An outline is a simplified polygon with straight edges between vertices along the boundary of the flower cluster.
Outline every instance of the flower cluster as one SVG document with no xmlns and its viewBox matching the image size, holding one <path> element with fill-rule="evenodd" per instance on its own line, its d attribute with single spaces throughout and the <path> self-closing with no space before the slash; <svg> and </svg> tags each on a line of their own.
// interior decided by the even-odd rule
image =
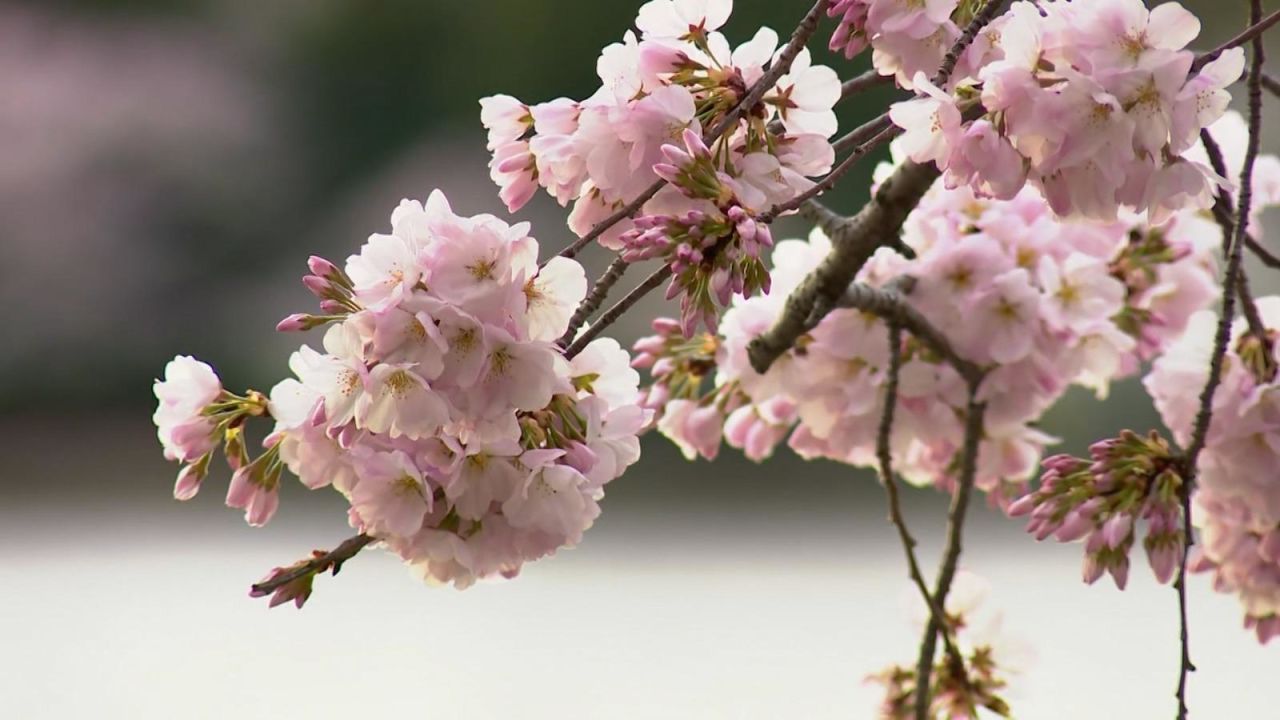
<svg viewBox="0 0 1280 720">
<path fill-rule="evenodd" d="M 1217 590 L 1239 594 L 1247 626 L 1254 628 L 1261 642 L 1280 635 L 1280 486 L 1271 470 L 1280 466 L 1280 380 L 1277 376 L 1277 331 L 1280 327 L 1280 297 L 1260 298 L 1256 304 L 1267 330 L 1263 338 L 1250 332 L 1244 320 L 1234 322 L 1220 384 L 1214 397 L 1206 444 L 1198 460 L 1193 522 L 1200 530 L 1200 541 L 1193 549 L 1192 569 L 1213 573 Z M 1218 319 L 1208 310 L 1193 317 L 1187 333 L 1156 360 L 1144 383 L 1163 419 L 1180 443 L 1189 443 L 1212 352 Z"/>
<path fill-rule="evenodd" d="M 900 86 L 911 89 L 917 74 L 931 75 L 938 70 L 946 54 L 960 36 L 962 24 L 967 23 L 973 3 L 961 3 L 956 0 L 928 0 L 924 2 L 904 2 L 900 0 L 835 0 L 828 9 L 828 15 L 839 20 L 830 40 L 830 49 L 851 58 L 869 46 L 873 49 L 872 62 L 879 75 L 893 75 Z M 999 37 L 998 30 L 991 28 L 982 33 L 966 55 L 977 54 L 994 43 Z"/>
<path fill-rule="evenodd" d="M 512 226 L 492 216 L 459 217 L 437 191 L 424 204 L 404 200 L 391 216 L 392 234 L 376 234 L 341 268 L 314 257 L 304 284 L 321 299 L 321 315 L 293 315 L 280 324 L 283 330 L 327 325 L 322 352 L 305 345 L 289 359 L 295 376 L 273 387 L 269 402 L 257 393 L 241 399 L 224 393 L 209 367 L 180 357 L 156 389 L 162 403 L 156 417 L 168 456 L 207 468 L 213 433 L 238 427 L 245 416 L 270 414 L 276 424 L 257 460 L 242 459 L 243 443 L 227 455 L 237 469 L 227 504 L 247 508 L 250 523 L 264 524 L 275 510 L 281 469 L 286 467 L 311 489 L 332 485 L 350 501 L 350 524 L 381 542 L 428 579 L 464 587 L 484 576 L 515 576 L 523 563 L 577 543 L 598 514 L 604 487 L 639 457 L 637 434 L 650 415 L 635 404 L 638 380 L 626 352 L 610 339 L 598 339 L 568 362 L 552 342 L 566 330 L 572 311 L 585 295 L 585 275 L 577 262 L 558 257 L 538 267 L 538 246 L 525 224 Z"/>
<path fill-rule="evenodd" d="M 956 647 L 964 665 L 960 667 L 944 653 L 940 654 L 930 675 L 930 703 L 927 717 L 931 719 L 984 717 L 987 713 L 1009 718 L 1011 710 L 1005 698 L 1011 677 L 1027 659 L 1021 641 L 1003 632 L 1000 614 L 983 605 L 990 588 L 985 580 L 970 572 L 962 570 L 957 573 L 945 610 Z M 869 677 L 867 681 L 883 686 L 885 694 L 877 715 L 884 720 L 908 720 L 915 717 L 916 668 L 912 665 L 895 664 Z M 929 617 L 924 601 L 912 592 L 913 619 L 922 627 Z"/>
<path fill-rule="evenodd" d="M 1089 3 L 1054 0 L 1040 3 L 1018 2 L 991 27 L 999 35 L 998 52 L 991 53 L 974 75 L 975 83 L 958 87 L 954 96 L 931 85 L 922 72 L 913 83 L 925 96 L 894 106 L 891 119 L 906 131 L 912 160 L 936 162 L 950 186 L 969 185 L 979 193 L 1000 198 L 1013 197 L 1026 181 L 1040 188 L 1056 213 L 1112 221 L 1121 207 L 1147 211 L 1156 225 L 1181 208 L 1209 208 L 1217 185 L 1226 182 L 1206 166 L 1185 156 L 1203 130 L 1224 114 L 1230 96 L 1226 90 L 1243 72 L 1243 49 L 1230 49 L 1191 75 L 1195 55 L 1185 46 L 1199 34 L 1200 22 L 1177 3 L 1164 3 L 1149 12 L 1140 0 Z M 979 104 L 984 114 L 974 122 L 962 123 L 962 110 Z"/>
<path fill-rule="evenodd" d="M 943 329 L 959 356 L 989 369 L 978 395 L 987 408 L 976 483 L 1000 505 L 1018 496 L 1050 438 L 1034 424 L 1072 383 L 1092 387 L 1104 396 L 1111 380 L 1130 374 L 1181 332 L 1192 313 L 1208 305 L 1214 297 L 1214 253 L 1221 237 L 1216 225 L 1194 212 L 1183 212 L 1158 229 L 1136 216 L 1112 223 L 1061 221 L 1032 187 L 1006 202 L 980 198 L 967 188 L 934 187 L 905 222 L 902 240 L 917 253 L 913 261 L 882 247 L 857 278 L 872 287 L 889 287 L 902 277 L 912 278 L 910 294 L 901 295 L 935 327 Z M 718 339 L 687 341 L 667 335 L 643 340 L 636 348 L 655 369 L 655 386 L 679 387 L 679 392 L 650 393 L 669 401 L 657 427 L 688 452 L 711 457 L 722 436 L 757 460 L 766 457 L 784 437 L 803 458 L 824 457 L 856 465 L 873 466 L 888 362 L 887 327 L 881 319 L 855 309 L 835 309 L 761 376 L 748 363 L 746 346 L 774 323 L 787 296 L 829 252 L 829 241 L 816 231 L 809 241 L 781 241 L 774 250 L 773 291 L 751 299 L 738 298 L 721 323 Z M 931 348 L 909 334 L 904 341 L 898 416 L 891 438 L 896 467 L 913 483 L 948 486 L 956 476 L 955 459 L 962 445 L 967 393 L 964 378 Z M 663 375 L 681 367 L 690 348 L 715 348 L 716 378 L 710 391 L 701 386 L 710 373 Z"/>
<path fill-rule="evenodd" d="M 1185 543 L 1180 500 L 1184 485 L 1180 461 L 1163 438 L 1153 430 L 1146 438 L 1126 430 L 1119 437 L 1093 443 L 1089 460 L 1058 454 L 1043 461 L 1044 472 L 1038 489 L 1014 502 L 1008 509 L 1012 516 L 1030 515 L 1027 530 L 1041 540 L 1052 535 L 1060 541 L 1069 542 L 1085 538 L 1084 582 L 1092 584 L 1106 571 L 1121 590 L 1128 583 L 1129 555 L 1139 521 L 1147 522 L 1144 544 L 1150 564 L 1158 582 L 1166 583 L 1172 580 Z"/>
<path fill-rule="evenodd" d="M 776 57 L 778 35 L 764 27 L 749 41 L 733 49 L 719 30 L 732 12 L 732 0 L 652 0 L 641 7 L 635 24 L 641 35 L 628 31 L 622 42 L 605 47 L 596 66 L 602 87 L 587 100 L 559 99 L 529 106 L 505 94 L 483 98 L 481 119 L 488 131 L 488 148 L 492 153 L 491 174 L 507 207 L 514 212 L 543 187 L 563 205 L 575 203 L 568 224 L 580 237 L 586 235 L 594 225 L 635 199 L 661 177 L 655 166 L 666 163 L 662 148 L 689 130 L 700 136 L 715 129 L 745 97 Z M 840 81 L 832 69 L 812 64 L 807 50 L 801 50 L 787 71 L 714 145 L 716 168 L 741 183 L 741 208 L 753 215 L 812 186 L 809 178 L 829 171 L 835 154 L 827 140 L 837 128 L 833 107 L 840 95 Z M 640 214 L 679 217 L 696 207 L 677 190 L 668 187 L 647 203 Z M 622 234 L 635 227 L 625 219 L 600 235 L 601 244 L 617 249 Z"/>
</svg>

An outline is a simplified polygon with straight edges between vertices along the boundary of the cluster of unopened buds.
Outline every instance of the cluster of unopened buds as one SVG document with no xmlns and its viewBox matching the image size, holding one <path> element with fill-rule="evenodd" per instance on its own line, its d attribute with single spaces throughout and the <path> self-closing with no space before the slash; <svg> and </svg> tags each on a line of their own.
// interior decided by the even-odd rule
<svg viewBox="0 0 1280 720">
<path fill-rule="evenodd" d="M 1085 539 L 1084 581 L 1091 584 L 1107 572 L 1121 590 L 1126 586 L 1130 569 L 1129 554 L 1140 522 L 1146 522 L 1144 545 L 1151 568 L 1158 582 L 1167 584 L 1173 577 L 1186 540 L 1182 530 L 1181 494 L 1184 490 L 1182 460 L 1155 430 L 1145 437 L 1126 430 L 1117 437 L 1092 444 L 1089 459 L 1057 454 L 1043 461 L 1044 471 L 1038 489 L 1014 502 L 1008 509 L 1011 516 L 1029 515 L 1027 530 L 1039 540 L 1052 536 L 1063 543 Z"/>
<path fill-rule="evenodd" d="M 637 219 L 634 228 L 621 236 L 622 258 L 630 263 L 660 257 L 670 268 L 673 276 L 667 291 L 668 299 L 681 296 L 681 325 L 686 336 L 693 336 L 700 324 L 712 332 L 716 331 L 719 317 L 735 296 L 750 297 L 760 291 L 769 292 L 769 274 L 761 258 L 762 251 L 773 244 L 768 225 L 757 221 L 754 213 L 745 207 L 738 195 L 742 186 L 716 167 L 710 151 L 695 131 L 684 130 L 684 150 L 672 145 L 663 146 L 663 151 L 669 162 L 656 165 L 654 170 L 696 205 L 676 215 L 647 215 Z"/>
</svg>

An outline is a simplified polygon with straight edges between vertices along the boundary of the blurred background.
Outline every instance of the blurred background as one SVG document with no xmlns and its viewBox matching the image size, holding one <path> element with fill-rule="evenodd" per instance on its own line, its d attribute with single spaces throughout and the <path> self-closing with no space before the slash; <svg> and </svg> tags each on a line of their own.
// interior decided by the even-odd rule
<svg viewBox="0 0 1280 720">
<path fill-rule="evenodd" d="M 759 467 L 729 453 L 713 465 L 685 463 L 660 437 L 646 438 L 644 461 L 610 487 L 604 513 L 582 547 L 529 567 L 516 582 L 484 584 L 465 593 L 422 587 L 390 558 L 369 552 L 345 568 L 339 581 L 322 578 L 306 611 L 276 610 L 244 596 L 249 584 L 272 568 L 348 535 L 340 497 L 286 485 L 280 514 L 268 529 L 252 530 L 222 504 L 219 478 L 186 506 L 170 499 L 174 468 L 162 460 L 150 421 L 152 379 L 176 352 L 213 363 L 231 389 L 271 387 L 300 338 L 272 332 L 277 318 L 313 305 L 299 281 L 310 253 L 342 259 L 387 223 L 395 203 L 442 187 L 461 214 L 501 210 L 488 171 L 477 98 L 502 91 L 530 102 L 592 93 L 596 55 L 628 27 L 640 0 L 271 0 L 0 0 L 0 307 L 7 307 L 0 362 L 0 717 L 339 717 L 386 709 L 439 717 L 871 717 L 879 695 L 865 676 L 913 656 L 917 634 L 903 600 L 907 578 L 872 475 L 829 463 L 803 463 L 786 453 Z M 963 564 L 987 578 L 1008 634 L 1029 645 L 1011 699 L 1019 718 L 1169 717 L 1177 665 L 1175 596 L 1138 568 L 1128 592 L 1079 584 L 1079 546 L 1036 546 L 1013 521 L 977 507 Z M 1278 648 L 1260 649 L 1242 629 L 1234 599 L 1214 594 L 1202 576 L 1192 580 L 1193 708 L 1202 717 L 1276 717 L 1264 684 L 1280 671 Z M 1126 382 L 1102 405 L 1083 392 L 1068 397 L 1044 423 L 1069 452 L 1122 427 L 1144 429 L 1158 422 L 1137 382 Z M 727 34 L 742 41 L 763 23 L 787 35 L 807 3 L 740 0 Z M 914 490 L 908 508 L 930 569 L 937 556 L 946 498 Z M 563 210 L 541 193 L 520 215 L 549 252 L 569 241 Z M 1205 24 L 1200 48 L 1213 46 L 1243 27 L 1243 8 L 1193 0 Z M 877 114 L 887 95 L 878 90 L 840 107 L 845 128 Z M 866 198 L 870 161 L 829 202 L 851 212 Z M 616 332 L 628 343 L 660 309 L 655 301 Z M 817 53 L 846 78 L 866 66 Z M 588 250 L 583 259 L 593 277 L 608 259 Z M 1271 122 L 1264 149 L 1276 152 L 1280 122 Z M 1256 293 L 1277 290 L 1275 280 L 1257 272 Z"/>
</svg>

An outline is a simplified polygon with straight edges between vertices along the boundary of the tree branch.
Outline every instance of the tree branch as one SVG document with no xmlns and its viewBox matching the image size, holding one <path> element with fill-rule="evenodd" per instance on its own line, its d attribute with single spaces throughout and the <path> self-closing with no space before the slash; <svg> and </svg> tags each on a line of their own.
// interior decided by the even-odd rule
<svg viewBox="0 0 1280 720">
<path fill-rule="evenodd" d="M 1191 66 L 1191 73 L 1197 72 L 1206 64 L 1217 58 L 1223 51 L 1242 45 L 1259 37 L 1270 28 L 1280 21 L 1280 9 L 1265 17 L 1251 22 L 1250 26 L 1236 36 L 1210 51 L 1198 55 Z"/>
<path fill-rule="evenodd" d="M 711 146 L 737 124 L 743 114 L 751 110 L 762 100 L 764 96 L 789 69 L 794 60 L 816 30 L 829 0 L 817 0 L 795 29 L 788 43 L 774 60 L 770 67 L 712 131 L 703 137 L 704 144 Z M 659 178 L 635 199 L 596 225 L 585 235 L 560 252 L 559 256 L 572 258 L 582 249 L 619 222 L 639 211 L 642 206 L 656 195 L 667 182 Z"/>
<path fill-rule="evenodd" d="M 984 425 L 985 404 L 977 401 L 978 384 L 970 383 L 968 391 L 968 402 L 960 474 L 949 511 L 946 543 L 933 596 L 939 606 L 944 607 L 958 568 L 958 563 L 962 548 L 963 530 L 969 502 L 976 476 L 977 458 Z M 916 709 L 917 720 L 926 720 L 929 702 L 929 684 L 940 624 L 931 617 L 921 642 L 916 679 L 917 684 Z"/>
<path fill-rule="evenodd" d="M 787 299 L 783 310 L 773 327 L 750 343 L 748 351 L 752 366 L 758 372 L 765 373 L 775 360 L 792 347 L 796 341 L 809 327 L 815 308 L 832 309 L 849 287 L 858 272 L 878 247 L 896 238 L 903 222 L 940 174 L 934 165 L 907 162 L 882 183 L 869 203 L 831 237 L 832 251 L 815 270 L 810 273 Z"/>
<path fill-rule="evenodd" d="M 850 308 L 872 313 L 892 324 L 900 326 L 908 330 L 957 371 L 969 386 L 977 387 L 986 375 L 984 369 L 958 355 L 943 333 L 936 328 L 918 311 L 905 300 L 902 293 L 909 293 L 916 281 L 908 275 L 888 287 L 876 288 L 860 283 L 853 283 L 837 303 L 837 307 Z"/>
<path fill-rule="evenodd" d="M 575 335 L 588 318 L 603 302 L 607 296 L 609 291 L 621 278 L 630 264 L 619 255 L 613 261 L 606 270 L 596 281 L 591 292 L 576 309 L 571 318 L 567 330 L 557 342 L 559 346 L 566 347 L 571 343 Z"/>
<path fill-rule="evenodd" d="M 910 578 L 926 604 L 932 620 L 937 622 L 941 629 L 944 646 L 953 675 L 963 684 L 968 685 L 967 673 L 963 659 L 952 640 L 952 628 L 946 618 L 944 608 L 937 603 L 925 584 L 915 552 L 916 541 L 909 531 L 901 507 L 898 486 L 892 466 L 891 440 L 902 360 L 901 346 L 902 340 L 902 325 L 891 318 L 888 322 L 889 362 L 884 404 L 877 435 L 876 448 L 880 476 L 887 495 L 889 510 L 889 519 L 896 529 L 907 561 Z"/>
<path fill-rule="evenodd" d="M 376 541 L 374 537 L 362 533 L 345 540 L 331 551 L 325 552 L 317 551 L 310 560 L 292 567 L 282 572 L 251 586 L 251 597 L 261 597 L 272 593 L 281 587 L 309 575 L 316 574 L 330 570 L 336 575 L 344 563 L 352 558 L 368 545 Z"/>
<path fill-rule="evenodd" d="M 564 354 L 566 359 L 572 359 L 606 328 L 611 325 L 648 293 L 655 289 L 671 276 L 670 266 L 664 265 L 653 273 L 627 295 L 611 307 L 594 323 L 581 333 L 567 349 Z"/>
<path fill-rule="evenodd" d="M 1280 80 L 1266 72 L 1264 70 L 1261 75 L 1261 82 L 1264 89 L 1265 89 L 1277 97 L 1280 97 Z"/>
<path fill-rule="evenodd" d="M 1235 297 L 1240 276 L 1247 224 L 1252 202 L 1252 178 L 1255 161 L 1259 151 L 1261 124 L 1261 73 L 1265 55 L 1261 34 L 1265 27 L 1280 19 L 1280 10 L 1272 14 L 1266 22 L 1262 20 L 1261 0 L 1251 0 L 1250 28 L 1231 42 L 1252 40 L 1252 56 L 1248 77 L 1249 118 L 1247 147 L 1239 181 L 1240 189 L 1236 211 L 1235 226 L 1223 282 L 1222 313 L 1218 324 L 1208 377 L 1201 393 L 1190 445 L 1186 454 L 1186 478 L 1181 490 L 1182 496 L 1184 544 L 1176 590 L 1179 606 L 1181 656 L 1176 694 L 1179 720 L 1187 718 L 1186 691 L 1189 672 L 1194 670 L 1189 651 L 1185 582 L 1188 554 L 1193 542 L 1192 508 L 1190 498 L 1195 479 L 1198 456 L 1203 449 L 1212 420 L 1212 402 L 1220 381 L 1231 333 Z"/>
</svg>

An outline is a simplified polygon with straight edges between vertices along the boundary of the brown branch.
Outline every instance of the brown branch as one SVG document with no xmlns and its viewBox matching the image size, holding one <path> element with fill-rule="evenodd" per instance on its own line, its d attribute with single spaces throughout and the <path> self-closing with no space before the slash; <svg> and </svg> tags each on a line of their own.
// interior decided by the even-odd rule
<svg viewBox="0 0 1280 720">
<path fill-rule="evenodd" d="M 880 135 L 882 131 L 894 127 L 888 113 L 888 111 L 864 123 L 832 143 L 832 147 L 837 155 L 851 149 L 860 147 Z M 883 140 L 892 139 L 892 135 Z"/>
<path fill-rule="evenodd" d="M 881 480 L 885 488 L 889 507 L 889 520 L 895 527 L 907 561 L 910 578 L 927 606 L 931 618 L 937 622 L 942 630 L 944 647 L 952 673 L 963 685 L 969 685 L 963 658 L 953 642 L 951 624 L 947 621 L 944 608 L 937 603 L 927 587 L 919 566 L 915 551 L 916 541 L 910 532 L 902 512 L 898 486 L 892 464 L 891 439 L 902 360 L 902 325 L 891 318 L 888 322 L 889 362 L 884 404 L 877 435 L 876 450 Z"/>
<path fill-rule="evenodd" d="M 1246 29 L 1236 36 L 1210 51 L 1198 55 L 1192 64 L 1190 72 L 1194 73 L 1199 70 L 1206 64 L 1217 58 L 1223 51 L 1239 46 L 1256 39 L 1278 22 L 1280 22 L 1280 9 L 1269 15 L 1251 23 Z"/>
<path fill-rule="evenodd" d="M 855 148 L 821 180 L 810 188 L 787 201 L 776 205 L 760 215 L 759 222 L 769 223 L 781 215 L 798 209 L 807 202 L 828 191 L 863 157 L 873 149 L 901 133 L 901 129 L 896 127 L 888 127 L 883 129 L 871 139 Z"/>
<path fill-rule="evenodd" d="M 1176 694 L 1179 720 L 1187 718 L 1186 693 L 1188 674 L 1196 668 L 1190 659 L 1185 584 L 1189 549 L 1193 543 L 1192 508 L 1190 498 L 1196 475 L 1198 456 L 1203 449 L 1212 420 L 1212 405 L 1221 377 L 1230 339 L 1236 289 L 1240 276 L 1247 224 L 1252 202 L 1252 174 L 1260 143 L 1262 90 L 1261 73 L 1265 55 L 1261 34 L 1268 22 L 1262 20 L 1261 0 L 1251 0 L 1250 29 L 1240 36 L 1252 41 L 1252 56 L 1248 77 L 1248 98 L 1249 102 L 1248 139 L 1244 161 L 1241 169 L 1235 226 L 1223 282 L 1222 313 L 1218 324 L 1208 377 L 1201 393 L 1190 445 L 1186 454 L 1187 476 L 1181 490 L 1182 496 L 1184 544 L 1176 589 L 1179 607 L 1181 656 Z M 1268 18 L 1272 24 L 1280 18 L 1280 10 Z"/>
<path fill-rule="evenodd" d="M 702 138 L 707 146 L 712 145 L 736 125 L 744 113 L 754 109 L 764 96 L 790 68 L 795 59 L 816 30 L 829 0 L 817 0 L 795 29 L 788 43 L 776 58 L 770 67 L 712 131 Z M 586 234 L 561 251 L 560 256 L 572 258 L 582 249 L 620 221 L 631 216 L 662 189 L 666 181 L 659 178 L 635 199 L 596 225 Z"/>
<path fill-rule="evenodd" d="M 893 324 L 898 325 L 908 330 L 957 371 L 967 384 L 975 387 L 982 382 L 986 371 L 974 363 L 959 356 L 943 333 L 936 328 L 917 310 L 906 301 L 902 293 L 909 293 L 913 287 L 915 280 L 909 276 L 905 276 L 886 288 L 876 288 L 860 283 L 853 283 L 837 302 L 836 307 L 856 309 L 874 314 Z"/>
<path fill-rule="evenodd" d="M 937 604 L 944 607 L 958 568 L 958 563 L 962 548 L 963 530 L 969 502 L 976 476 L 977 458 L 983 429 L 986 406 L 976 400 L 978 384 L 970 383 L 968 390 L 968 403 L 961 462 L 961 470 L 949 511 L 946 544 L 933 595 Z M 935 619 L 931 618 L 922 639 L 916 673 L 916 719 L 923 720 L 928 719 L 929 683 L 940 625 Z"/>
<path fill-rule="evenodd" d="M 346 539 L 334 549 L 326 552 L 318 551 L 310 560 L 291 567 L 262 581 L 251 586 L 251 596 L 261 597 L 272 593 L 281 587 L 302 578 L 330 570 L 336 575 L 344 563 L 353 557 L 369 544 L 375 542 L 376 538 L 363 533 Z"/>
<path fill-rule="evenodd" d="M 842 83 L 842 90 L 840 100 L 844 100 L 875 87 L 894 84 L 894 75 L 881 75 L 876 69 L 872 68 Z"/>
<path fill-rule="evenodd" d="M 934 165 L 906 162 L 882 183 L 866 206 L 831 237 L 832 250 L 819 266 L 808 275 L 787 299 L 783 311 L 773 326 L 750 343 L 748 351 L 751 364 L 757 372 L 764 373 L 778 357 L 787 352 L 807 329 L 816 308 L 832 309 L 849 287 L 857 273 L 878 247 L 896 238 L 903 222 L 940 174 Z"/>
<path fill-rule="evenodd" d="M 1222 230 L 1223 237 L 1222 244 L 1224 258 L 1229 257 L 1236 221 L 1234 203 L 1225 188 L 1219 188 L 1216 194 L 1212 214 Z M 1237 293 L 1243 314 L 1247 320 L 1251 334 L 1264 341 L 1266 340 L 1266 329 L 1250 290 L 1247 272 L 1242 268 L 1237 285 Z M 1201 141 L 1212 168 L 1219 176 L 1226 177 L 1227 171 L 1221 149 L 1206 127 L 1200 133 Z M 1251 238 L 1246 234 L 1246 242 Z"/>
<path fill-rule="evenodd" d="M 642 298 L 663 283 L 672 273 L 670 266 L 664 265 L 653 273 L 627 295 L 611 307 L 594 323 L 581 333 L 567 349 L 564 354 L 566 359 L 571 359 L 579 353 L 596 337 L 606 328 L 615 322 Z"/>
<path fill-rule="evenodd" d="M 1280 80 L 1264 71 L 1261 74 L 1261 81 L 1263 88 L 1279 98 L 1280 96 Z"/>
<path fill-rule="evenodd" d="M 567 347 L 573 340 L 574 336 L 592 313 L 599 308 L 607 296 L 609 291 L 621 278 L 630 264 L 619 255 L 613 261 L 606 270 L 596 281 L 591 292 L 576 309 L 571 318 L 567 330 L 557 342 L 560 347 Z"/>
<path fill-rule="evenodd" d="M 932 81 L 934 85 L 940 88 L 944 88 L 951 76 L 961 56 L 982 29 L 992 21 L 1003 7 L 1007 4 L 1008 0 L 987 0 L 982 7 L 973 17 L 958 40 L 952 46 L 945 57 L 942 65 Z"/>
</svg>

